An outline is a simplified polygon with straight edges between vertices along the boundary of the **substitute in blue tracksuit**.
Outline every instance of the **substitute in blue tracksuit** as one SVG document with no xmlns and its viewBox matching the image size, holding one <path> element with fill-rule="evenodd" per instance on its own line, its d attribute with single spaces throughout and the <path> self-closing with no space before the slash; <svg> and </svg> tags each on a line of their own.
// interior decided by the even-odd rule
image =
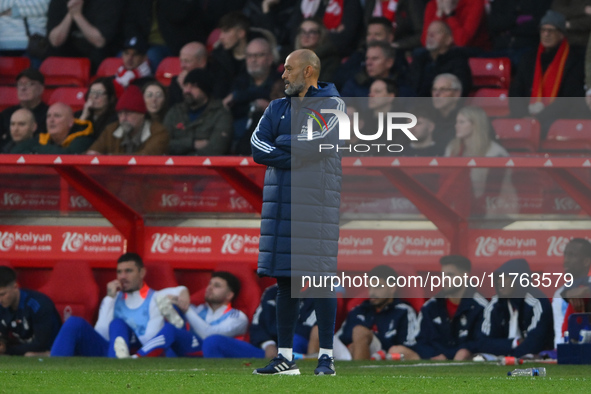
<svg viewBox="0 0 591 394">
<path fill-rule="evenodd" d="M 262 295 L 260 303 L 253 317 L 249 332 L 249 343 L 238 339 L 220 335 L 209 336 L 203 345 L 203 357 L 220 358 L 274 358 L 277 354 L 277 313 L 276 308 L 277 284 L 267 288 Z M 294 355 L 303 355 L 307 353 L 310 334 L 312 327 L 317 323 L 313 299 L 303 297 L 300 301 L 300 311 L 295 330 L 293 347 Z"/>
<path fill-rule="evenodd" d="M 19 288 L 15 271 L 11 268 L 6 266 L 0 266 L 0 354 L 17 355 L 32 355 L 36 353 L 49 351 L 62 323 L 53 301 L 47 296 L 38 292 Z"/>
<path fill-rule="evenodd" d="M 493 297 L 485 310 L 482 331 L 484 335 L 479 347 L 481 352 L 507 356 L 521 357 L 527 354 L 537 354 L 544 350 L 551 350 L 554 346 L 552 308 L 550 302 L 542 292 L 536 288 L 529 286 L 520 286 L 521 274 L 525 274 L 528 280 L 531 279 L 531 271 L 528 262 L 522 258 L 508 261 L 495 271 L 496 286 L 497 294 Z M 498 279 L 500 274 L 504 274 L 504 284 Z M 518 274 L 513 287 L 511 287 L 514 278 L 511 274 Z"/>
<path fill-rule="evenodd" d="M 381 350 L 388 352 L 391 347 L 398 345 L 411 346 L 415 345 L 415 339 L 417 328 L 417 322 L 416 313 L 412 306 L 396 297 L 397 287 L 388 285 L 388 278 L 396 278 L 397 274 L 395 270 L 385 264 L 373 268 L 368 274 L 369 277 L 376 277 L 380 280 L 376 287 L 369 287 L 369 299 L 364 301 L 349 312 L 343 325 L 336 335 L 337 339 L 347 346 L 352 359 L 369 359 L 371 355 Z M 348 355 L 339 355 L 345 359 L 349 359 Z"/>
<path fill-rule="evenodd" d="M 299 374 L 299 370 L 293 361 L 293 335 L 299 311 L 299 300 L 292 297 L 292 279 L 305 275 L 323 276 L 336 274 L 339 231 L 339 217 L 341 182 L 341 155 L 334 149 L 319 150 L 321 144 L 331 145 L 335 147 L 339 145 L 338 118 L 334 114 L 322 113 L 322 109 L 345 111 L 345 106 L 333 84 L 317 81 L 321 66 L 318 58 L 311 50 L 297 50 L 287 57 L 283 77 L 287 97 L 272 101 L 264 113 L 251 138 L 253 157 L 256 162 L 267 166 L 263 191 L 263 204 L 261 216 L 261 233 L 259 247 L 258 274 L 277 278 L 278 289 L 277 304 L 278 340 L 279 356 L 266 367 L 255 370 L 256 374 Z M 319 356 L 328 369 L 316 370 L 318 374 L 334 374 L 332 367 L 333 334 L 336 316 L 336 297 L 326 290 L 316 302 L 316 314 L 318 318 L 320 349 Z M 312 124 L 312 130 L 308 130 L 308 124 Z M 294 287 L 294 295 L 300 290 Z"/>
<path fill-rule="evenodd" d="M 443 360 L 447 359 L 460 360 L 470 359 L 473 353 L 477 352 L 484 309 L 488 303 L 485 297 L 470 287 L 455 287 L 444 281 L 444 286 L 437 296 L 427 301 L 422 307 L 418 317 L 419 333 L 416 339 L 417 344 L 409 348 L 398 346 L 389 351 L 404 354 L 405 359 L 430 359 Z M 462 277 L 471 272 L 471 261 L 465 257 L 458 255 L 449 255 L 441 258 L 442 273 L 451 278 L 458 276 Z"/>
</svg>

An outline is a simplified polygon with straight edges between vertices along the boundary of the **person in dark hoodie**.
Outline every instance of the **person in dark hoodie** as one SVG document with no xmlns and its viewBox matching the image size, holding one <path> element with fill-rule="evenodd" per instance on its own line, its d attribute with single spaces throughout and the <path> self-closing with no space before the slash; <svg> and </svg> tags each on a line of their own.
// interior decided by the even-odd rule
<svg viewBox="0 0 591 394">
<path fill-rule="evenodd" d="M 482 338 L 479 345 L 479 350 L 484 353 L 507 356 L 520 357 L 529 354 L 537 354 L 544 350 L 551 350 L 554 346 L 552 307 L 549 301 L 541 291 L 532 286 L 522 286 L 520 282 L 525 278 L 531 279 L 531 272 L 528 262 L 524 259 L 514 259 L 506 262 L 495 271 L 495 285 L 497 293 L 491 300 L 484 312 L 484 318 L 482 326 Z"/>
<path fill-rule="evenodd" d="M 330 109 L 345 112 L 345 106 L 333 84 L 318 81 L 321 65 L 319 59 L 312 50 L 302 49 L 290 53 L 285 62 L 285 71 L 282 76 L 287 97 L 272 101 L 265 111 L 251 139 L 253 157 L 256 163 L 267 165 L 263 191 L 263 201 L 257 274 L 277 278 L 278 290 L 277 299 L 278 355 L 266 367 L 255 370 L 255 374 L 280 374 L 299 375 L 300 371 L 293 359 L 293 337 L 298 315 L 299 301 L 297 297 L 292 297 L 292 277 L 294 291 L 298 290 L 295 284 L 301 276 L 325 277 L 336 275 L 339 232 L 339 213 L 342 171 L 340 154 L 334 149 L 319 150 L 320 144 L 335 146 L 339 144 L 337 115 L 325 112 L 321 115 L 325 121 L 319 130 L 309 130 L 307 125 L 315 125 L 313 119 L 321 109 Z M 337 303 L 334 293 L 329 288 L 320 288 L 315 303 L 320 343 L 318 366 L 315 371 L 315 375 L 334 375 L 333 342 Z M 311 111 L 310 106 L 318 109 Z"/>
<path fill-rule="evenodd" d="M 463 277 L 471 272 L 471 263 L 469 259 L 460 255 L 449 255 L 441 258 L 440 263 L 442 267 L 442 277 L 450 278 L 449 282 L 444 279 L 441 291 L 422 306 L 418 320 L 419 332 L 416 338 L 416 345 L 408 347 L 404 346 L 394 346 L 388 352 L 403 354 L 405 360 L 429 359 L 434 360 L 470 360 L 473 354 L 479 351 L 478 345 L 483 312 L 488 303 L 485 297 L 472 288 L 464 286 L 453 287 L 454 278 Z"/>
</svg>

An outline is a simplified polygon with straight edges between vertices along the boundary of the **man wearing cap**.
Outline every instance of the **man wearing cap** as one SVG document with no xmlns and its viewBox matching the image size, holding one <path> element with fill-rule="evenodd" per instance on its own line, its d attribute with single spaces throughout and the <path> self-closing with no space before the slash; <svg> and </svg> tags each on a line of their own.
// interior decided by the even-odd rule
<svg viewBox="0 0 591 394">
<path fill-rule="evenodd" d="M 202 69 L 194 69 L 188 73 L 184 80 L 183 89 L 184 101 L 172 107 L 167 114 L 164 120 L 164 125 L 170 133 L 170 153 L 176 155 L 205 155 L 209 156 L 222 155 L 228 153 L 233 134 L 232 115 L 223 105 L 221 101 L 212 99 L 212 77 L 208 72 Z"/>
<path fill-rule="evenodd" d="M 44 76 L 37 70 L 30 68 L 22 71 L 16 78 L 17 88 L 17 96 L 20 104 L 8 108 L 0 113 L 0 150 L 10 141 L 10 126 L 11 118 L 14 112 L 21 108 L 29 109 L 33 112 L 38 128 L 36 132 L 37 134 L 45 132 L 45 122 L 47 111 L 49 107 L 42 100 L 42 96 L 44 89 Z"/>
<path fill-rule="evenodd" d="M 65 154 L 77 154 L 84 153 L 93 142 L 93 127 L 91 121 L 85 120 L 75 119 L 71 108 L 66 104 L 59 102 L 50 106 L 47 112 L 47 132 L 39 134 L 39 137 L 24 141 L 19 145 L 18 152 L 12 152 L 15 153 Z"/>
<path fill-rule="evenodd" d="M 520 113 L 514 113 L 515 116 L 526 115 L 537 116 L 544 112 L 554 120 L 565 115 L 564 111 L 549 111 L 543 111 L 554 102 L 556 97 L 584 97 L 584 63 L 582 57 L 575 51 L 571 49 L 565 35 L 566 29 L 566 20 L 564 15 L 549 9 L 541 20 L 540 25 L 540 42 L 537 51 L 524 55 L 519 64 L 515 78 L 513 78 L 509 92 L 511 97 L 530 97 L 529 106 L 521 108 L 512 108 Z M 542 123 L 544 119 L 539 119 Z"/>
<path fill-rule="evenodd" d="M 90 147 L 87 153 L 95 155 L 102 154 L 159 155 L 168 153 L 169 134 L 162 124 L 145 119 L 147 111 L 141 90 L 136 85 L 130 85 L 119 98 L 116 108 L 119 120 L 107 126 L 100 136 Z"/>
<path fill-rule="evenodd" d="M 118 69 L 115 75 L 114 84 L 118 98 L 120 97 L 126 87 L 133 81 L 137 82 L 141 79 L 151 75 L 151 69 L 147 57 L 148 43 L 139 37 L 131 37 L 125 41 L 122 54 L 122 58 L 123 64 Z"/>
</svg>

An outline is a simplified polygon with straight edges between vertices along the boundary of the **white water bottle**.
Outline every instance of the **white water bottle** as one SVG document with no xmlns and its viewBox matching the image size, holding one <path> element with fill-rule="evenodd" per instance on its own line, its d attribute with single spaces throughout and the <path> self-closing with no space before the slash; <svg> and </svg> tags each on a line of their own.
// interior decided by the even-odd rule
<svg viewBox="0 0 591 394">
<path fill-rule="evenodd" d="M 507 373 L 508 376 L 536 376 L 545 377 L 546 375 L 546 368 L 541 367 L 541 368 L 516 369 Z"/>
</svg>

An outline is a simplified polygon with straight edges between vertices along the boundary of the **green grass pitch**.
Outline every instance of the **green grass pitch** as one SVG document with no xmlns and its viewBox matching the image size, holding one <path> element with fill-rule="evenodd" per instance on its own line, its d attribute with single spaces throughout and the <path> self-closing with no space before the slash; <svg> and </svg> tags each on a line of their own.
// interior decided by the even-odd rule
<svg viewBox="0 0 591 394">
<path fill-rule="evenodd" d="M 252 376 L 252 369 L 266 364 L 265 360 L 219 359 L 172 359 L 158 358 L 135 360 L 119 360 L 92 358 L 34 358 L 0 357 L 0 393 L 22 393 L 43 392 L 66 393 L 114 393 L 136 391 L 147 393 L 217 392 L 221 393 L 242 392 L 250 393 L 305 392 L 337 393 L 362 392 L 380 393 L 395 392 L 424 392 L 447 393 L 482 392 L 589 393 L 591 389 L 591 366 L 526 364 L 522 367 L 543 366 L 547 368 L 547 378 L 507 377 L 506 372 L 514 368 L 490 363 L 441 363 L 381 362 L 337 362 L 337 376 L 314 377 L 315 360 L 298 360 L 302 376 Z"/>
</svg>

